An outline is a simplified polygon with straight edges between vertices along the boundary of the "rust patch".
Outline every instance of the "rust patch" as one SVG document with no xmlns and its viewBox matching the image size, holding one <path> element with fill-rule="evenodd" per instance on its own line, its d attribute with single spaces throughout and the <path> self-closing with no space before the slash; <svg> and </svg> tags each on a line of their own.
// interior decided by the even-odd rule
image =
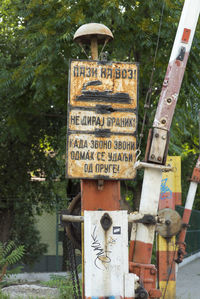
<svg viewBox="0 0 200 299">
<path fill-rule="evenodd" d="M 184 60 L 183 61 L 177 60 L 175 60 L 169 63 L 165 77 L 164 82 L 168 82 L 168 85 L 164 84 L 162 90 L 157 109 L 153 125 L 153 127 L 161 128 L 169 131 L 170 129 L 173 116 L 176 105 L 178 98 L 179 93 L 186 66 L 189 54 L 189 52 L 186 52 L 184 56 Z M 171 98 L 172 100 L 170 104 L 169 106 L 167 100 L 168 99 Z M 167 122 L 162 122 L 163 119 L 167 120 L 165 121 Z"/>
<path fill-rule="evenodd" d="M 137 93 L 138 88 L 137 84 L 138 68 L 137 64 L 123 63 L 115 63 L 111 62 L 105 63 L 94 61 L 72 60 L 70 67 L 70 75 L 68 111 L 67 158 L 67 177 L 72 178 L 103 179 L 133 179 L 136 174 L 134 167 L 136 152 L 137 107 Z"/>
</svg>

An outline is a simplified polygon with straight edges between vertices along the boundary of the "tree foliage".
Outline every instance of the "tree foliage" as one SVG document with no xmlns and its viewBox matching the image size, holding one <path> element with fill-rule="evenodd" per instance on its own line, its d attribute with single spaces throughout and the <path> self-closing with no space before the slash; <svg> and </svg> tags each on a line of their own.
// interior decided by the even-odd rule
<svg viewBox="0 0 200 299">
<path fill-rule="evenodd" d="M 0 80 L 0 128 L 1 132 L 0 143 L 0 184 L 1 188 L 0 199 L 1 226 L 4 227 L 6 220 L 9 228 L 13 225 L 15 211 L 23 210 L 27 217 L 32 217 L 33 205 L 42 208 L 54 209 L 56 202 L 56 190 L 54 181 L 59 178 L 66 188 L 64 163 L 67 108 L 67 89 L 69 58 L 87 58 L 78 46 L 73 43 L 73 36 L 78 27 L 88 22 L 101 22 L 110 28 L 114 36 L 114 41 L 107 46 L 108 60 L 139 62 L 140 66 L 139 117 L 138 132 L 140 132 L 144 111 L 144 103 L 152 70 L 160 23 L 163 1 L 155 0 L 99 0 L 2 0 L 0 4 L 0 61 L 1 65 Z M 199 151 L 198 122 L 197 116 L 199 108 L 200 90 L 199 68 L 200 54 L 200 29 L 198 25 L 187 68 L 172 127 L 169 154 L 182 156 L 184 197 L 188 186 L 184 179 L 191 175 Z M 148 130 L 151 126 L 174 39 L 184 0 L 165 0 L 163 17 L 153 82 L 151 87 L 152 99 L 145 126 L 145 135 L 142 145 L 142 155 L 144 155 Z M 142 179 L 142 173 L 138 173 L 136 180 L 128 183 L 122 183 L 124 193 L 134 199 L 140 187 Z M 39 176 L 45 175 L 46 182 L 31 181 L 32 175 Z M 8 238 L 9 233 L 5 228 L 5 233 L 0 236 L 1 240 Z"/>
</svg>

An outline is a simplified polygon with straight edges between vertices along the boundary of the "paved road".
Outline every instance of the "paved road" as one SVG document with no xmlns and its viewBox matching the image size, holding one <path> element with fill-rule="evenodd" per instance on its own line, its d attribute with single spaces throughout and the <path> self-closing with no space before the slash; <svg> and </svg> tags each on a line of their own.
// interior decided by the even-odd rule
<svg viewBox="0 0 200 299">
<path fill-rule="evenodd" d="M 200 299 L 200 258 L 197 259 L 179 268 L 178 272 L 177 277 L 176 291 L 177 299 Z"/>
</svg>

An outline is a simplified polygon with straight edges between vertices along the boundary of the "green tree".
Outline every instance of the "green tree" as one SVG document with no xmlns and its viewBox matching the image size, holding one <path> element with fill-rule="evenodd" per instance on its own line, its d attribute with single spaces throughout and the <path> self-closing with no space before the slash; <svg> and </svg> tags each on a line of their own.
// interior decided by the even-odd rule
<svg viewBox="0 0 200 299">
<path fill-rule="evenodd" d="M 1 189 L 0 198 L 0 223 L 1 229 L 0 240 L 4 241 L 8 239 L 14 223 L 21 223 L 16 218 L 23 219 L 23 214 L 32 218 L 33 205 L 40 209 L 55 210 L 57 189 L 56 191 L 54 180 L 59 178 L 64 185 L 63 190 L 66 190 L 67 182 L 64 177 L 65 169 L 64 162 L 67 113 L 67 89 L 69 58 L 87 58 L 78 46 L 73 43 L 73 36 L 78 27 L 89 22 L 102 22 L 110 28 L 114 36 L 114 41 L 107 46 L 108 60 L 139 62 L 140 66 L 139 117 L 138 132 L 140 132 L 144 113 L 144 105 L 146 94 L 149 88 L 149 80 L 151 75 L 160 23 L 163 2 L 158 0 L 102 0 L 98 1 L 94 0 L 2 0 L 0 4 L 0 32 L 1 36 L 0 51 L 1 70 L 0 75 L 0 128 L 1 132 L 0 143 L 0 185 Z M 199 109 L 200 88 L 199 72 L 200 50 L 200 29 L 198 25 L 194 41 L 173 123 L 170 143 L 169 154 L 181 154 L 183 159 L 183 177 L 190 176 L 198 155 L 198 128 L 197 113 Z M 151 104 L 147 114 L 141 156 L 143 158 L 148 130 L 151 126 L 174 39 L 184 0 L 165 0 L 161 31 L 151 92 Z M 142 179 L 142 172 L 138 172 L 137 178 L 133 181 L 127 182 L 121 182 L 125 197 L 129 197 L 135 203 L 139 196 Z M 33 175 L 38 177 L 45 176 L 46 182 L 30 181 Z M 188 186 L 184 179 L 183 184 L 185 193 Z M 20 210 L 25 212 L 19 215 Z"/>
</svg>

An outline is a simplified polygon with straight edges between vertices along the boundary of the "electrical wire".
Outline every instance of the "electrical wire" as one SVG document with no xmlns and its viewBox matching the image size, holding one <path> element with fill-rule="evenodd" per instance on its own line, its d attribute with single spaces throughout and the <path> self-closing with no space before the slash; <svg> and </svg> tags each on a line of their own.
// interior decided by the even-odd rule
<svg viewBox="0 0 200 299">
<path fill-rule="evenodd" d="M 175 257 L 177 249 L 177 245 L 178 244 L 174 243 L 173 254 L 173 258 L 171 262 L 170 268 L 167 278 L 166 287 L 165 285 L 164 293 L 162 298 L 165 299 L 165 297 L 169 281 L 170 276 L 172 271 L 173 264 L 175 261 Z M 169 254 L 169 251 L 167 247 L 167 254 Z"/>
<path fill-rule="evenodd" d="M 160 20 L 158 34 L 157 39 L 156 46 L 153 63 L 152 70 L 151 74 L 148 88 L 145 99 L 144 109 L 145 109 L 142 125 L 139 141 L 138 149 L 140 150 L 142 139 L 144 135 L 144 133 L 143 135 L 146 119 L 147 113 L 147 109 L 151 108 L 150 107 L 151 98 L 152 94 L 152 89 L 154 72 L 155 72 L 156 61 L 158 50 L 160 38 L 162 24 L 164 12 L 165 2 L 165 0 L 163 0 L 161 11 L 161 15 Z"/>
</svg>

